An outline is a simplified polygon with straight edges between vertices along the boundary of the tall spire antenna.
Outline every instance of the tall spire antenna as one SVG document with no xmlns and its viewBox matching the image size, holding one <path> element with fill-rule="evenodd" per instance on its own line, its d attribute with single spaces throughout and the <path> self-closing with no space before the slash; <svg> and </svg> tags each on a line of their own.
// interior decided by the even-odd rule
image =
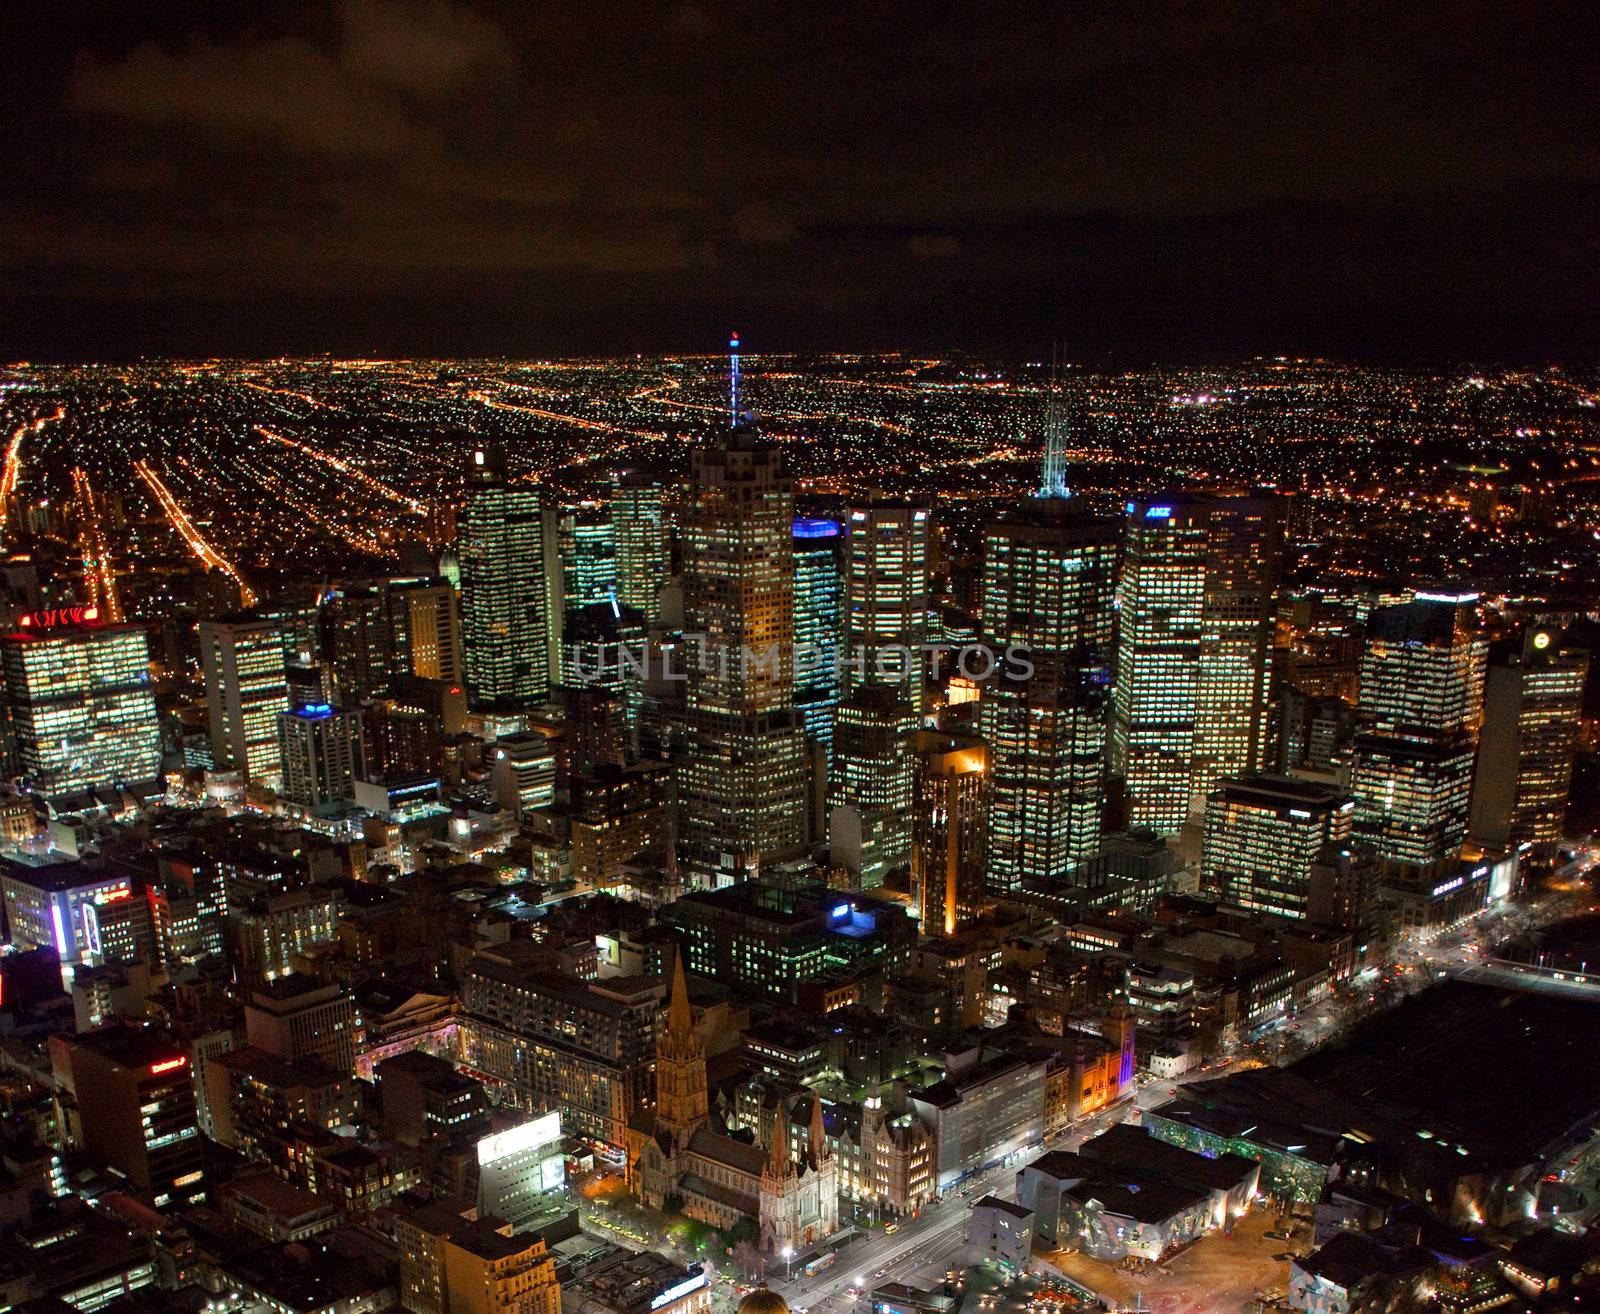
<svg viewBox="0 0 1600 1314">
<path fill-rule="evenodd" d="M 740 419 L 739 402 L 740 338 L 737 331 L 732 331 L 729 342 L 730 356 L 730 376 L 729 374 L 731 423 L 733 427 L 737 427 Z"/>
<path fill-rule="evenodd" d="M 1047 400 L 1045 423 L 1045 444 L 1041 485 L 1038 495 L 1044 498 L 1069 498 L 1071 494 L 1067 479 L 1067 427 L 1059 404 L 1058 379 L 1060 360 L 1060 344 L 1055 342 L 1052 346 L 1051 372 Z"/>
</svg>

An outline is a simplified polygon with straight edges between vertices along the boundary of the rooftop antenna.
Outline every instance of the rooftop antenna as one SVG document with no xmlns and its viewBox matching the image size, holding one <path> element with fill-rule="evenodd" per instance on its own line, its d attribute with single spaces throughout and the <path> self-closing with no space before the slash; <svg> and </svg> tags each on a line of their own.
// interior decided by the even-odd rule
<svg viewBox="0 0 1600 1314">
<path fill-rule="evenodd" d="M 740 338 L 737 331 L 732 331 L 729 342 L 730 358 L 730 405 L 732 426 L 737 427 L 740 419 L 739 399 Z"/>
<path fill-rule="evenodd" d="M 1058 388 L 1058 376 L 1060 361 L 1060 342 L 1052 344 L 1051 371 L 1045 421 L 1045 447 L 1042 472 L 1042 481 L 1038 496 L 1045 498 L 1069 498 L 1071 494 L 1067 479 L 1067 427 L 1059 405 Z"/>
</svg>

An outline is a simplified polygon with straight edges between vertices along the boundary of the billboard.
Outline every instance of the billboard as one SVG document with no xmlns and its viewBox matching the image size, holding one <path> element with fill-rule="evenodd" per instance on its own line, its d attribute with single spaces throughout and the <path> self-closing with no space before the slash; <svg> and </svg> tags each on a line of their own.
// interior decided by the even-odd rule
<svg viewBox="0 0 1600 1314">
<path fill-rule="evenodd" d="M 477 1159 L 481 1167 L 559 1140 L 561 1134 L 559 1112 L 549 1112 L 513 1128 L 487 1136 L 479 1140 L 477 1147 Z"/>
</svg>

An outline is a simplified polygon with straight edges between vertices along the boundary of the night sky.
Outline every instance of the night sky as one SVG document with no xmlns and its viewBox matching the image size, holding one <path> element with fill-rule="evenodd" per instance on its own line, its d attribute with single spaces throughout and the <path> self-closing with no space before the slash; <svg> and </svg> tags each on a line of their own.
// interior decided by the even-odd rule
<svg viewBox="0 0 1600 1314">
<path fill-rule="evenodd" d="M 1600 343 L 1600 5 L 1500 3 L 856 3 L 579 0 L 569 4 L 370 0 L 233 5 L 172 0 L 20 0 L 0 20 L 6 159 L 0 195 L 0 358 L 45 360 L 224 354 L 521 355 L 710 349 L 737 325 L 752 349 L 959 349 L 1040 354 L 1052 338 L 1088 363 L 1202 362 L 1265 351 L 1380 360 L 1593 364 Z"/>
</svg>

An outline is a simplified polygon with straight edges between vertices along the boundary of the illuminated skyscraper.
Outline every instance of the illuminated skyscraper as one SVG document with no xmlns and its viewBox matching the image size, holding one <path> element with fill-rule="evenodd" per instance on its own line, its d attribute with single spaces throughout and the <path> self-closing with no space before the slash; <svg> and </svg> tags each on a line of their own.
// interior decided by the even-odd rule
<svg viewBox="0 0 1600 1314">
<path fill-rule="evenodd" d="M 323 647 L 339 698 L 349 704 L 392 695 L 399 680 L 412 675 L 458 683 L 461 677 L 460 632 L 455 589 L 445 580 L 430 576 L 347 581 L 324 595 L 321 612 Z"/>
<path fill-rule="evenodd" d="M 684 613 L 685 747 L 679 776 L 681 870 L 694 883 L 711 888 L 748 878 L 770 863 L 801 852 L 807 835 L 807 758 L 803 723 L 794 708 L 794 573 L 792 557 L 793 488 L 777 448 L 761 439 L 752 422 L 745 420 L 694 454 L 690 501 L 682 521 Z"/>
<path fill-rule="evenodd" d="M 614 477 L 610 501 L 610 513 L 614 534 L 618 599 L 642 614 L 648 623 L 658 619 L 660 590 L 667 580 L 670 559 L 669 528 L 663 505 L 663 486 L 640 471 L 625 471 Z"/>
<path fill-rule="evenodd" d="M 1368 619 L 1368 639 L 1361 666 L 1358 711 L 1365 728 L 1356 736 L 1351 788 L 1357 802 L 1356 831 L 1385 861 L 1423 867 L 1455 856 L 1466 833 L 1475 747 L 1482 713 L 1484 645 L 1477 633 L 1471 595 L 1420 594 L 1410 603 L 1374 609 Z"/>
<path fill-rule="evenodd" d="M 928 509 L 900 503 L 876 501 L 850 507 L 848 518 L 844 683 L 846 693 L 863 685 L 888 684 L 902 685 L 904 698 L 920 711 L 923 704 L 923 669 L 921 650 L 926 641 L 929 600 L 928 558 L 930 515 Z"/>
<path fill-rule="evenodd" d="M 1195 796 L 1207 796 L 1219 779 L 1262 769 L 1266 759 L 1269 725 L 1269 672 L 1284 535 L 1283 500 L 1269 496 L 1223 496 L 1210 499 L 1207 508 L 1206 578 L 1195 728 Z"/>
<path fill-rule="evenodd" d="M 1352 833 L 1354 802 L 1324 784 L 1289 777 L 1252 774 L 1223 780 L 1207 801 L 1202 879 L 1228 905 L 1291 919 L 1307 919 L 1311 904 L 1313 867 L 1326 848 L 1346 849 Z"/>
<path fill-rule="evenodd" d="M 612 521 L 604 508 L 591 503 L 563 510 L 559 518 L 558 535 L 564 606 L 564 612 L 610 600 L 618 585 L 616 547 Z"/>
<path fill-rule="evenodd" d="M 1123 777 L 1131 825 L 1173 835 L 1199 814 L 1217 779 L 1261 767 L 1266 760 L 1269 657 L 1282 546 L 1283 507 L 1272 497 L 1219 495 L 1171 497 L 1128 502 L 1122 571 L 1118 586 L 1118 648 L 1110 743 L 1113 772 Z"/>
<path fill-rule="evenodd" d="M 18 630 L 0 640 L 8 756 L 28 787 L 53 796 L 115 785 L 151 782 L 161 774 L 160 726 L 152 692 L 146 632 L 138 625 L 99 625 L 91 609 L 66 609 L 24 617 Z"/>
<path fill-rule="evenodd" d="M 198 623 L 213 759 L 217 768 L 239 770 L 250 783 L 276 790 L 282 782 L 282 768 L 277 729 L 277 715 L 288 707 L 282 636 L 277 621 L 242 617 Z"/>
<path fill-rule="evenodd" d="M 1526 842 L 1539 851 L 1550 852 L 1562 839 L 1589 656 L 1586 651 L 1564 645 L 1559 627 L 1536 625 L 1529 629 L 1518 652 L 1503 654 L 1489 664 L 1485 685 L 1484 717 L 1473 790 L 1470 824 L 1470 838 L 1487 848 L 1505 853 Z"/>
<path fill-rule="evenodd" d="M 1190 813 L 1194 740 L 1205 595 L 1205 517 L 1202 505 L 1192 499 L 1128 503 L 1123 563 L 1117 589 L 1118 641 L 1110 743 L 1111 769 L 1124 778 L 1129 825 L 1171 835 L 1183 827 Z"/>
<path fill-rule="evenodd" d="M 987 883 L 997 892 L 1064 878 L 1073 865 L 1094 856 L 1099 846 L 1106 777 L 1106 713 L 1117 536 L 1115 524 L 1090 519 L 1064 498 L 1036 498 L 986 530 L 982 629 L 999 665 L 979 687 L 979 729 L 989 747 L 988 776 Z M 1006 649 L 1015 649 L 1018 660 L 1004 659 Z"/>
<path fill-rule="evenodd" d="M 514 710 L 546 700 L 550 679 L 551 601 L 545 567 L 544 537 L 539 493 L 531 486 L 508 480 L 501 451 L 482 446 L 473 450 L 464 505 L 458 522 L 466 687 L 474 707 Z"/>
<path fill-rule="evenodd" d="M 837 708 L 829 801 L 832 811 L 851 810 L 861 827 L 858 887 L 867 890 L 882 884 L 887 876 L 907 870 L 910 863 L 912 802 L 914 797 L 915 765 L 912 739 L 920 720 L 898 686 L 866 686 L 843 700 Z M 856 865 L 856 858 L 848 856 L 845 865 Z"/>
<path fill-rule="evenodd" d="M 282 797 L 316 811 L 336 811 L 352 796 L 355 780 L 365 775 L 365 754 L 362 722 L 358 713 L 342 710 L 323 704 L 280 713 L 277 719 L 280 750 L 283 764 Z"/>
<path fill-rule="evenodd" d="M 796 519 L 793 526 L 793 553 L 795 581 L 796 705 L 805 723 L 807 737 L 822 746 L 824 754 L 831 758 L 835 709 L 839 699 L 839 654 L 842 637 L 841 582 L 841 545 L 844 541 L 839 522 L 825 519 Z"/>
</svg>

